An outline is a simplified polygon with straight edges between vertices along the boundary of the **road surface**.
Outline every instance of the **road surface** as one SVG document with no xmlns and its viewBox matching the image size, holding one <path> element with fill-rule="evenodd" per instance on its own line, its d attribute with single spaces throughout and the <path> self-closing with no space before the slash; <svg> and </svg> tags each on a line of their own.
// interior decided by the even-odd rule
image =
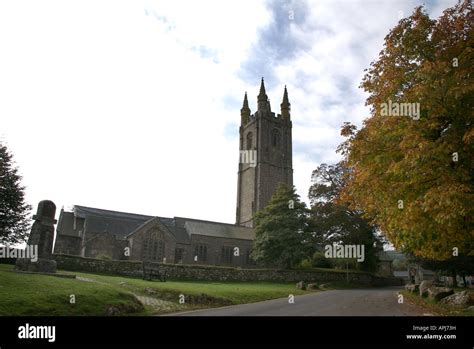
<svg viewBox="0 0 474 349">
<path fill-rule="evenodd" d="M 295 296 L 293 304 L 290 304 L 288 298 L 283 298 L 254 303 L 232 306 L 171 314 L 171 316 L 411 316 L 432 315 L 424 313 L 422 309 L 406 303 L 400 304 L 398 296 L 399 287 L 391 287 L 389 288 L 355 289 L 347 290 L 335 290 L 318 292 L 301 296 Z"/>
</svg>

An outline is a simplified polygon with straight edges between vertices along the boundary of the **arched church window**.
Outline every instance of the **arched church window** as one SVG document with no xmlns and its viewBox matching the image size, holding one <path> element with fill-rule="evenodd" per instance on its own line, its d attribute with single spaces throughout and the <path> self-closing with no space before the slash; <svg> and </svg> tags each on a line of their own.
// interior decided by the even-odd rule
<svg viewBox="0 0 474 349">
<path fill-rule="evenodd" d="M 164 258 L 165 252 L 165 244 L 164 239 L 161 233 L 154 231 L 150 231 L 146 233 L 146 234 L 143 240 L 142 247 L 142 260 L 155 261 L 160 261 Z"/>
<path fill-rule="evenodd" d="M 248 132 L 247 135 L 246 144 L 246 148 L 247 150 L 251 150 L 252 148 L 253 136 L 251 132 Z"/>
<path fill-rule="evenodd" d="M 272 134 L 272 145 L 275 147 L 280 147 L 281 143 L 281 134 L 279 130 L 275 129 L 273 129 Z"/>
</svg>

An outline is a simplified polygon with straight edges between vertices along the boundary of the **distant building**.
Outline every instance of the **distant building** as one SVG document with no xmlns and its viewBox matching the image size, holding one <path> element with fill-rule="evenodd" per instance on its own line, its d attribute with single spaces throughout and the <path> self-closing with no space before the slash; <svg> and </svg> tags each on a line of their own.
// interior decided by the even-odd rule
<svg viewBox="0 0 474 349">
<path fill-rule="evenodd" d="M 394 276 L 393 265 L 393 260 L 391 256 L 386 251 L 382 251 L 377 254 L 378 259 L 377 274 L 381 276 L 387 277 L 391 277 Z"/>
<path fill-rule="evenodd" d="M 424 280 L 436 280 L 436 273 L 430 270 L 424 269 L 419 266 L 415 264 L 411 264 L 408 270 L 394 271 L 394 275 L 397 277 L 403 278 L 406 283 L 419 283 Z M 442 281 L 444 281 L 444 277 L 438 278 Z M 410 274 L 410 270 L 413 270 L 411 276 Z"/>
<path fill-rule="evenodd" d="M 250 256 L 253 242 L 255 236 L 252 228 L 254 214 L 267 205 L 279 184 L 293 185 L 292 152 L 292 124 L 290 118 L 290 106 L 286 86 L 281 105 L 281 114 L 272 113 L 262 78 L 258 100 L 258 110 L 251 115 L 246 93 L 241 113 L 240 140 L 239 144 L 240 158 L 238 168 L 238 181 L 236 219 L 236 224 L 230 224 L 178 217 L 169 218 L 128 213 L 76 205 L 68 212 L 61 209 L 57 230 L 54 252 L 60 254 L 68 254 L 94 258 L 125 259 L 174 263 L 223 265 L 249 267 L 255 264 Z"/>
</svg>

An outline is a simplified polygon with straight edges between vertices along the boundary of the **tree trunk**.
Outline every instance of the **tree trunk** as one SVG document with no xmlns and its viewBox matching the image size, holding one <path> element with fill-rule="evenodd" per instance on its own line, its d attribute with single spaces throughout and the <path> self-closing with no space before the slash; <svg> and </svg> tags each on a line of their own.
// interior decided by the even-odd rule
<svg viewBox="0 0 474 349">
<path fill-rule="evenodd" d="M 453 283 L 453 287 L 457 287 L 457 281 L 456 276 L 457 276 L 455 268 L 454 270 L 453 268 L 451 272 L 452 272 Z"/>
</svg>

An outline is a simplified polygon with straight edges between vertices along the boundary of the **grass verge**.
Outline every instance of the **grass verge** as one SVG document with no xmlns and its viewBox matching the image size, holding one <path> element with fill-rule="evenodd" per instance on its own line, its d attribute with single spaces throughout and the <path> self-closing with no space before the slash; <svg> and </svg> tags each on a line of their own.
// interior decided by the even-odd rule
<svg viewBox="0 0 474 349">
<path fill-rule="evenodd" d="M 434 315 L 445 316 L 474 316 L 474 311 L 468 311 L 466 307 L 455 306 L 447 305 L 440 303 L 428 298 L 423 298 L 416 294 L 410 292 L 406 290 L 400 292 L 403 294 L 404 298 L 410 302 L 425 309 L 427 313 Z"/>
<path fill-rule="evenodd" d="M 0 265 L 0 315 L 28 315 L 32 316 L 79 315 L 151 315 L 228 305 L 256 302 L 270 299 L 286 297 L 290 294 L 297 295 L 307 294 L 315 291 L 305 291 L 296 289 L 294 283 L 247 282 L 226 282 L 172 281 L 164 283 L 156 281 L 151 282 L 133 278 L 82 273 L 75 273 L 76 279 L 61 278 L 45 275 L 37 275 L 14 273 L 12 265 Z M 70 303 L 73 296 L 76 303 Z M 184 303 L 179 303 L 184 298 Z"/>
</svg>

